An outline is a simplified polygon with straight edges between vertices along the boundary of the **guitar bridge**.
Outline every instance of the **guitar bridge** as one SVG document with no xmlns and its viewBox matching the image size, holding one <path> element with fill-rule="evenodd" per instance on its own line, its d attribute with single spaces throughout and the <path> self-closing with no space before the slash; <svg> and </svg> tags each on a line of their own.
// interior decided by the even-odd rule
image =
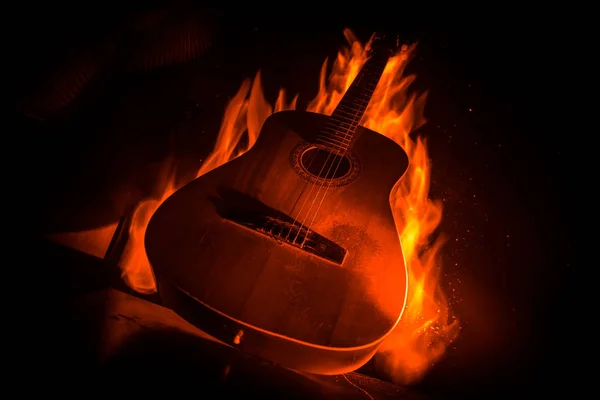
<svg viewBox="0 0 600 400">
<path fill-rule="evenodd" d="M 288 216 L 275 217 L 263 213 L 250 210 L 230 210 L 224 218 L 239 225 L 252 230 L 255 232 L 268 236 L 279 243 L 291 246 L 337 264 L 341 265 L 346 255 L 347 251 L 336 243 L 313 231 Z"/>
</svg>

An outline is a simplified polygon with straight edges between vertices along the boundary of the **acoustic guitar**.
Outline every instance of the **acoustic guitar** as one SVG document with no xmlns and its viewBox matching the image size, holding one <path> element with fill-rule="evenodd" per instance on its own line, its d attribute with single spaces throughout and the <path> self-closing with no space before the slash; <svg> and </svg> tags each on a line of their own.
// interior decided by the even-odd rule
<svg viewBox="0 0 600 400">
<path fill-rule="evenodd" d="M 291 368 L 319 374 L 338 374 L 355 370 L 367 362 L 399 321 L 406 302 L 407 273 L 400 242 L 390 204 L 390 192 L 408 168 L 408 156 L 398 144 L 386 137 L 359 125 L 393 49 L 381 38 L 374 38 L 368 59 L 331 116 L 301 111 L 284 111 L 273 114 L 264 123 L 256 143 L 249 151 L 185 185 L 169 197 L 157 210 L 149 222 L 145 237 L 146 252 L 158 282 L 158 290 L 165 305 L 212 336 L 251 355 Z"/>
</svg>

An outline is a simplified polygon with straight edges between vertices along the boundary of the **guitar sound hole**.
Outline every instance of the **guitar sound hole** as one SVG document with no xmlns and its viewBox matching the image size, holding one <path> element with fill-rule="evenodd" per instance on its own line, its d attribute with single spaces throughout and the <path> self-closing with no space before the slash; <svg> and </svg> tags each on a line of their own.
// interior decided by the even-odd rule
<svg viewBox="0 0 600 400">
<path fill-rule="evenodd" d="M 337 179 L 346 176 L 350 171 L 352 167 L 351 161 L 345 156 L 340 156 L 323 149 L 315 147 L 312 147 L 303 152 L 300 162 L 302 166 L 307 172 L 315 177 L 322 179 Z"/>
</svg>

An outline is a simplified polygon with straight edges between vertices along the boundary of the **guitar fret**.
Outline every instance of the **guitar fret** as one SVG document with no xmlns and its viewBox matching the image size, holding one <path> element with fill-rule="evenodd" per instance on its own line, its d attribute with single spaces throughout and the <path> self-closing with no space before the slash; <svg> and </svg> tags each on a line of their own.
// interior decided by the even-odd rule
<svg viewBox="0 0 600 400">
<path fill-rule="evenodd" d="M 334 121 L 332 122 L 342 122 L 350 125 L 356 124 L 358 115 L 363 114 L 361 113 L 349 113 L 341 110 L 331 115 L 330 120 L 333 119 Z"/>
<path fill-rule="evenodd" d="M 371 96 L 370 93 L 365 94 L 358 92 L 351 92 L 348 96 L 341 101 L 339 102 L 342 104 L 347 103 L 364 104 L 368 104 L 369 101 Z"/>
<path fill-rule="evenodd" d="M 376 84 L 367 82 L 361 87 L 356 87 L 357 90 L 374 90 L 377 85 Z"/>
<path fill-rule="evenodd" d="M 358 126 L 358 121 L 346 122 L 341 122 L 337 120 L 335 116 L 331 116 L 329 121 L 323 129 L 324 130 L 328 129 L 338 134 L 347 135 L 351 132 L 348 131 L 355 128 Z M 347 126 L 341 126 L 345 124 Z"/>
<path fill-rule="evenodd" d="M 330 138 L 344 144 L 349 144 L 351 140 L 348 135 L 343 135 L 343 138 L 342 136 L 335 133 L 330 132 L 326 132 L 324 129 L 321 133 L 321 136 Z"/>
<path fill-rule="evenodd" d="M 345 111 L 339 108 L 339 106 L 338 106 L 332 115 L 332 116 L 336 114 L 340 117 L 343 118 L 345 118 L 349 120 L 354 121 L 357 117 L 356 113 L 353 113 Z M 340 113 L 346 114 L 347 115 L 351 117 L 345 117 L 341 115 L 339 115 Z"/>
<path fill-rule="evenodd" d="M 346 149 L 347 147 L 346 146 L 350 143 L 340 142 L 339 142 L 332 138 L 321 135 L 317 137 L 317 140 L 319 140 L 323 142 L 331 145 L 338 149 Z"/>
<path fill-rule="evenodd" d="M 363 94 L 351 94 L 345 97 L 338 105 L 338 108 L 343 108 L 348 109 L 356 113 L 360 112 L 364 112 L 364 111 L 368 105 L 371 96 L 370 94 L 364 99 L 362 98 Z"/>
<path fill-rule="evenodd" d="M 354 106 L 358 108 L 360 110 L 365 110 L 368 105 L 369 101 L 356 98 L 348 98 L 338 104 L 338 107 L 347 107 Z"/>
<path fill-rule="evenodd" d="M 324 135 L 328 135 L 337 139 L 338 140 L 344 141 L 349 143 L 351 140 L 351 135 L 347 132 L 349 132 L 349 129 L 339 129 L 335 127 L 331 126 L 333 127 L 326 126 L 326 127 L 322 129 L 320 133 Z M 349 128 L 353 130 L 353 127 Z"/>
<path fill-rule="evenodd" d="M 387 63 L 388 57 L 381 57 L 375 55 L 367 61 L 358 74 L 331 115 L 326 126 L 321 132 L 322 139 L 320 140 L 329 144 L 337 143 L 349 146 L 352 141 L 353 136 L 362 119 Z"/>
<path fill-rule="evenodd" d="M 356 97 L 360 96 L 364 96 L 367 98 L 363 99 L 358 99 L 366 102 L 368 102 L 373 92 L 373 90 L 367 89 L 357 89 L 356 91 L 350 92 L 350 96 L 354 96 Z M 361 90 L 361 92 L 358 92 L 358 90 Z"/>
<path fill-rule="evenodd" d="M 377 85 L 376 84 L 368 82 L 359 87 L 348 88 L 351 93 L 354 91 L 365 91 L 367 90 L 374 91 Z"/>
<path fill-rule="evenodd" d="M 352 96 L 366 103 L 368 103 L 368 102 L 370 98 L 373 93 L 373 91 L 369 89 L 357 89 L 350 92 L 347 92 L 349 97 Z M 367 97 L 364 99 L 357 98 L 363 96 Z"/>
<path fill-rule="evenodd" d="M 358 111 L 363 111 L 367 108 L 368 104 L 368 102 L 364 101 L 355 101 L 348 99 L 350 100 L 344 101 L 345 102 L 339 104 L 338 107 L 354 108 Z"/>
<path fill-rule="evenodd" d="M 332 115 L 329 119 L 327 126 L 331 126 L 333 129 L 337 129 L 342 128 L 341 130 L 347 131 L 345 130 L 351 129 L 357 126 L 360 121 L 355 120 L 349 121 L 343 120 L 345 119 L 340 119 L 338 115 Z M 348 125 L 346 126 L 340 126 L 342 125 Z"/>
<path fill-rule="evenodd" d="M 351 107 L 341 104 L 336 109 L 333 113 L 332 115 L 338 114 L 338 113 L 342 112 L 352 117 L 352 119 L 356 118 L 358 114 L 362 113 L 363 109 L 352 109 Z"/>
<path fill-rule="evenodd" d="M 329 129 L 340 134 L 347 136 L 351 136 L 353 130 L 358 126 L 360 121 L 344 122 L 340 122 L 332 116 L 330 118 L 331 122 L 336 122 L 334 123 L 328 123 L 324 129 Z"/>
<path fill-rule="evenodd" d="M 338 145 L 334 143 L 332 143 L 320 137 L 317 137 L 316 140 L 320 142 L 324 145 L 330 150 L 338 154 L 343 154 L 347 149 L 347 147 Z"/>
<path fill-rule="evenodd" d="M 354 108 L 358 111 L 363 111 L 367 108 L 367 104 L 365 103 L 359 103 L 354 101 L 350 101 L 350 100 L 346 103 L 338 105 L 341 107 L 351 108 L 355 109 Z"/>
<path fill-rule="evenodd" d="M 356 124 L 345 123 L 343 124 L 347 126 L 341 126 L 342 123 L 329 123 L 322 129 L 323 133 L 324 131 L 328 131 L 337 135 L 338 136 L 340 135 L 347 136 L 350 134 L 349 130 L 353 129 L 358 125 Z"/>
<path fill-rule="evenodd" d="M 359 124 L 357 123 L 351 123 L 335 120 L 336 124 L 328 124 L 327 129 L 331 129 L 335 131 L 349 131 L 350 129 L 354 129 Z M 347 135 L 347 132 L 342 134 Z M 331 117 L 332 119 L 335 117 Z"/>
<path fill-rule="evenodd" d="M 338 106 L 349 110 L 356 113 L 360 113 L 364 111 L 364 107 L 363 109 L 355 109 L 347 105 L 341 104 Z"/>
</svg>

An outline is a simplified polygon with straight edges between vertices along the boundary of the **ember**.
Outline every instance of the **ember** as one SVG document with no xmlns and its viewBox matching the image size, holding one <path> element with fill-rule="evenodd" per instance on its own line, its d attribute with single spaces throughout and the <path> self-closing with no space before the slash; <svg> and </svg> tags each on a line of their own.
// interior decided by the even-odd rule
<svg viewBox="0 0 600 400">
<path fill-rule="evenodd" d="M 431 239 L 442 218 L 442 203 L 429 198 L 429 190 L 431 170 L 426 141 L 420 137 L 411 137 L 411 133 L 425 123 L 423 115 L 426 93 L 409 93 L 409 87 L 415 79 L 415 75 L 405 75 L 405 67 L 414 50 L 412 46 L 397 53 L 388 63 L 363 120 L 362 125 L 387 136 L 401 145 L 409 156 L 410 166 L 406 176 L 394 189 L 390 198 L 409 273 L 409 290 L 406 308 L 398 326 L 386 340 L 375 358 L 376 367 L 396 382 L 408 384 L 418 381 L 445 352 L 450 343 L 457 337 L 460 328 L 457 320 L 451 315 L 448 302 L 442 290 L 440 280 L 442 236 Z M 226 108 L 214 150 L 198 171 L 199 176 L 240 155 L 255 143 L 263 123 L 271 113 L 296 108 L 296 97 L 287 102 L 285 90 L 281 90 L 273 107 L 264 97 L 259 71 L 252 82 L 245 80 Z M 138 204 L 130 231 L 130 241 L 121 262 L 123 277 L 130 287 L 141 293 L 151 293 L 156 291 L 153 273 L 145 253 L 143 241 L 146 227 L 152 215 L 159 205 L 179 187 L 168 171 L 164 176 L 164 191 L 161 197 Z M 308 111 L 326 114 L 331 113 L 366 60 L 365 47 L 350 30 L 344 30 L 349 46 L 342 48 L 334 62 L 330 76 L 326 80 L 327 60 L 323 64 L 318 95 L 308 105 Z M 239 145 L 246 130 L 248 135 L 247 147 L 241 150 Z"/>
</svg>

